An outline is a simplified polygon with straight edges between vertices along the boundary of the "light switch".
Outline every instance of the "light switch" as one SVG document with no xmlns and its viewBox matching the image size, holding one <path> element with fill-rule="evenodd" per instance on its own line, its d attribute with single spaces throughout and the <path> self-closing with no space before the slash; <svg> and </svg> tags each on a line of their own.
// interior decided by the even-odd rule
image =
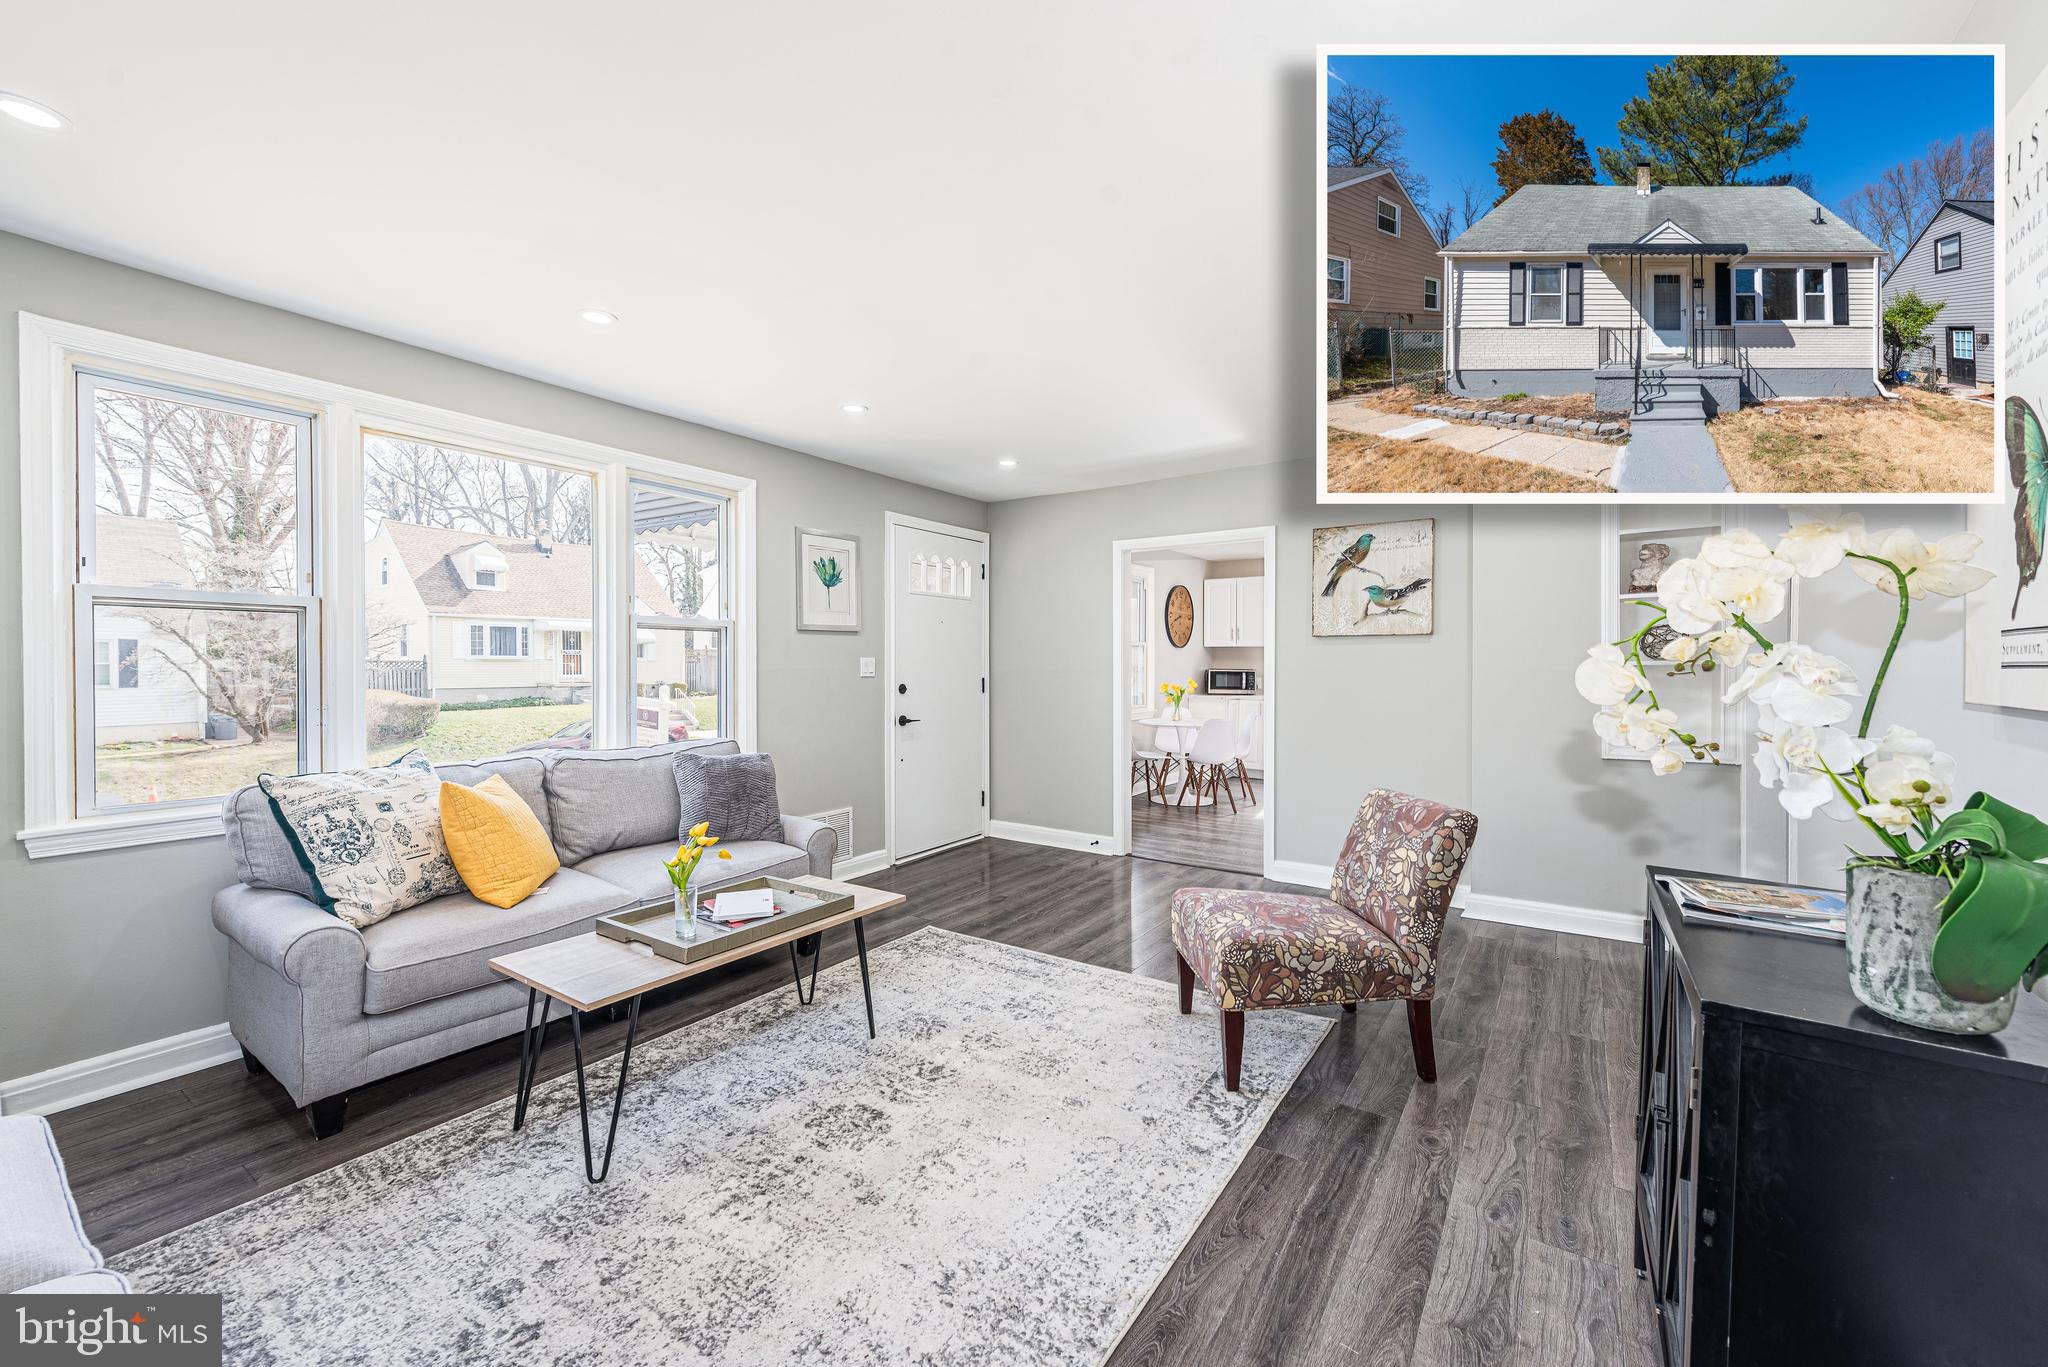
<svg viewBox="0 0 2048 1367">
<path fill-rule="evenodd" d="M 871 678 L 876 677 L 876 661 L 874 657 L 859 657 L 859 673 L 861 678 Z"/>
</svg>

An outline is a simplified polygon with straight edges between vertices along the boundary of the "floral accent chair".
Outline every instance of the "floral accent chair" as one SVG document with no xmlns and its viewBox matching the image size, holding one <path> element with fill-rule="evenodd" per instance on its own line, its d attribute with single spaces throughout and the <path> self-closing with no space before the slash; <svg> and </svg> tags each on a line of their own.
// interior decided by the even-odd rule
<svg viewBox="0 0 2048 1367">
<path fill-rule="evenodd" d="M 1405 1000 L 1417 1075 L 1426 1083 L 1436 1080 L 1430 1014 L 1442 926 L 1477 831 L 1473 813 L 1407 794 L 1377 788 L 1366 795 L 1335 867 L 1330 898 L 1255 890 L 1188 888 L 1176 891 L 1171 908 L 1172 933 L 1179 960 L 1181 1013 L 1190 1014 L 1196 980 L 1215 996 L 1222 1019 L 1225 1086 L 1238 1091 L 1245 1012 L 1297 1006 L 1341 1004 L 1348 1013 L 1361 1001 Z"/>
</svg>

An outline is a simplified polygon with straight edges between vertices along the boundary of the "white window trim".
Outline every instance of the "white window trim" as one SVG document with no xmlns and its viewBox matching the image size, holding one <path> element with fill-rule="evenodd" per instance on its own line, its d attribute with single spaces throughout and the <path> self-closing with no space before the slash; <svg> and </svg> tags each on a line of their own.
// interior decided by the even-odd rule
<svg viewBox="0 0 2048 1367">
<path fill-rule="evenodd" d="M 629 691 L 628 743 L 638 742 L 631 729 L 634 723 L 631 707 L 637 705 L 638 694 L 632 691 L 636 663 L 653 656 L 640 654 L 640 630 L 696 630 L 720 635 L 721 644 L 721 739 L 730 713 L 725 700 L 738 685 L 732 657 L 738 636 L 736 616 L 664 615 L 646 612 L 647 604 L 636 596 L 629 596 L 631 656 L 627 666 Z M 735 510 L 730 500 L 721 509 L 720 546 L 732 544 Z M 630 545 L 631 479 L 621 491 L 622 513 Z M 737 589 L 736 583 L 721 571 L 718 582 L 721 595 Z M 737 615 L 736 602 L 713 604 Z M 642 482 L 672 485 L 675 481 L 649 477 Z M 741 741 L 742 749 L 752 749 L 751 740 Z"/>
<path fill-rule="evenodd" d="M 1326 258 L 1326 284 L 1325 288 L 1326 302 L 1348 304 L 1351 296 L 1352 270 L 1349 258 L 1331 255 Z M 1338 299 L 1327 299 L 1327 272 L 1330 263 L 1342 264 L 1342 293 Z"/>
<path fill-rule="evenodd" d="M 596 650 L 589 651 L 594 731 L 600 746 L 631 744 L 632 554 L 627 484 L 634 473 L 726 497 L 731 602 L 730 703 L 739 745 L 753 750 L 757 733 L 756 482 L 752 479 L 33 314 L 18 314 L 23 591 L 24 827 L 16 833 L 31 858 L 217 836 L 224 830 L 219 801 L 81 818 L 76 813 L 74 597 L 77 556 L 75 368 L 113 369 L 125 375 L 314 411 L 313 530 L 316 581 L 330 602 L 360 602 L 373 586 L 362 528 L 362 438 L 366 430 L 399 434 L 533 463 L 567 466 L 593 475 L 597 540 L 614 551 L 598 559 L 594 601 L 606 606 Z M 363 763 L 368 632 L 361 611 L 316 612 L 307 668 L 308 717 L 317 728 L 313 763 L 326 770 Z"/>
<path fill-rule="evenodd" d="M 1423 309 L 1427 311 L 1442 312 L 1443 284 L 1441 277 L 1425 276 L 1424 281 L 1425 285 Z M 1434 286 L 1435 302 L 1430 302 L 1430 286 Z"/>
<path fill-rule="evenodd" d="M 1524 272 L 1524 327 L 1567 327 L 1569 274 L 1568 267 L 1571 259 L 1530 261 Z M 1540 294 L 1534 289 L 1536 270 L 1554 268 L 1558 271 L 1558 288 L 1554 296 L 1559 302 L 1558 318 L 1552 319 L 1537 319 L 1534 314 L 1534 302 L 1537 297 L 1547 298 L 1554 297 L 1548 290 Z"/>
<path fill-rule="evenodd" d="M 1731 264 L 1731 285 L 1730 310 L 1731 326 L 1741 328 L 1833 325 L 1834 297 L 1831 262 L 1744 261 Z M 1763 270 L 1793 270 L 1800 273 L 1796 293 L 1800 315 L 1798 319 L 1741 319 L 1736 301 L 1744 296 L 1734 288 L 1738 272 L 1748 269 Z M 1821 317 L 1806 317 L 1806 295 L 1803 272 L 1807 270 L 1821 270 L 1824 276 Z M 1762 294 L 1760 289 L 1752 296 L 1758 299 L 1758 314 L 1762 312 Z"/>
<path fill-rule="evenodd" d="M 1403 222 L 1402 207 L 1400 203 L 1378 195 L 1375 213 L 1375 224 L 1378 231 L 1399 238 L 1402 234 Z M 1394 219 L 1394 227 L 1390 231 L 1381 224 L 1379 212 L 1383 208 L 1393 209 Z"/>
<path fill-rule="evenodd" d="M 1152 619 L 1158 604 L 1156 593 L 1156 567 L 1150 565 L 1132 564 L 1129 578 L 1144 580 L 1145 662 L 1143 688 L 1136 694 L 1141 700 L 1130 709 L 1133 718 L 1148 716 L 1154 712 L 1155 695 L 1158 679 L 1157 645 L 1159 629 Z"/>
<path fill-rule="evenodd" d="M 1934 256 L 1934 274 L 1954 273 L 1963 269 L 1963 255 L 1962 232 L 1956 231 L 1937 238 L 1933 244 Z M 1952 240 L 1956 245 L 1956 265 L 1944 267 L 1941 263 L 1942 245 Z"/>
</svg>

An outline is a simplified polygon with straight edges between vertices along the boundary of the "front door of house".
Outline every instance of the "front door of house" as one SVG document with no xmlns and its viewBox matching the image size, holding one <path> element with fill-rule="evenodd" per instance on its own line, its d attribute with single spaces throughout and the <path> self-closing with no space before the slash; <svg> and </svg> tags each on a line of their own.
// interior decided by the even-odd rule
<svg viewBox="0 0 2048 1367">
<path fill-rule="evenodd" d="M 1953 383 L 1976 386 L 1975 335 L 1973 327 L 1947 329 L 1947 377 Z"/>
<path fill-rule="evenodd" d="M 1653 277 L 1652 288 L 1651 328 L 1657 339 L 1658 349 L 1668 352 L 1685 351 L 1686 342 L 1684 320 L 1682 277 L 1675 273 L 1660 273 Z"/>
<path fill-rule="evenodd" d="M 891 514 L 889 527 L 890 557 L 886 731 L 893 772 L 889 790 L 892 850 L 898 862 L 985 835 L 987 828 L 985 769 L 988 742 L 985 680 L 988 541 L 982 536 Z"/>
</svg>

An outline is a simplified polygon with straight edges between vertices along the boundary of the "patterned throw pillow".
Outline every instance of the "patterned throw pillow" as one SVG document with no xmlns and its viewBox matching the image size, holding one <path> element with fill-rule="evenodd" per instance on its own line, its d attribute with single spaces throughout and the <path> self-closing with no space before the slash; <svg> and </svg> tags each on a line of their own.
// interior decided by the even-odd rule
<svg viewBox="0 0 2048 1367">
<path fill-rule="evenodd" d="M 745 840 L 782 841 L 783 835 L 773 758 L 764 754 L 715 755 L 693 750 L 677 751 L 672 760 L 680 804 L 679 839 L 700 822 L 708 822 L 710 834 L 725 843 Z"/>
<path fill-rule="evenodd" d="M 414 749 L 384 768 L 282 777 L 266 774 L 258 779 L 316 886 L 322 906 L 347 923 L 361 929 L 409 907 L 465 889 L 451 859 L 440 827 L 440 781 L 422 752 Z"/>
</svg>

